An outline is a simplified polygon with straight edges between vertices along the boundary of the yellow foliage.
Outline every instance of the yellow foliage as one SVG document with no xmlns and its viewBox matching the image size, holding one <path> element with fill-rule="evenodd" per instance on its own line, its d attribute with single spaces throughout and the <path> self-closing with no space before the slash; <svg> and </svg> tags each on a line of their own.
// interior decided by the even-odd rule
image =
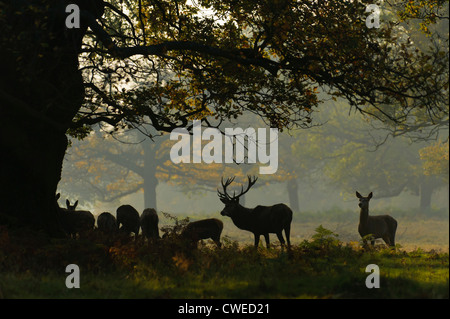
<svg viewBox="0 0 450 319">
<path fill-rule="evenodd" d="M 188 271 L 189 267 L 192 263 L 192 261 L 187 258 L 182 254 L 177 253 L 172 259 L 175 265 L 179 271 L 184 273 L 184 272 Z"/>
<path fill-rule="evenodd" d="M 420 157 L 422 161 L 423 170 L 425 175 L 443 175 L 448 177 L 449 171 L 449 142 L 443 142 L 439 140 L 434 144 L 430 146 L 423 148 L 419 151 Z"/>
</svg>

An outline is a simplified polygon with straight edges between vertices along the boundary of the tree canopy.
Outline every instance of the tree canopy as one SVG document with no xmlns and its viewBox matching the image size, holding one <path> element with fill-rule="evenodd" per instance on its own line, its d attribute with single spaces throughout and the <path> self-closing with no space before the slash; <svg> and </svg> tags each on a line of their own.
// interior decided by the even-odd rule
<svg viewBox="0 0 450 319">
<path fill-rule="evenodd" d="M 259 115 L 270 125 L 279 129 L 310 126 L 312 113 L 321 103 L 318 93 L 320 88 L 333 96 L 344 97 L 352 107 L 375 116 L 384 121 L 412 124 L 410 117 L 416 117 L 417 110 L 425 110 L 426 120 L 433 123 L 447 118 L 448 112 L 444 106 L 448 91 L 448 51 L 435 43 L 424 50 L 418 48 L 408 35 L 402 34 L 401 21 L 418 16 L 421 8 L 428 9 L 422 16 L 425 26 L 437 19 L 442 1 L 419 2 L 420 9 L 407 4 L 397 17 L 392 16 L 378 28 L 368 28 L 365 23 L 368 14 L 365 10 L 370 1 L 174 1 L 145 1 L 110 2 L 105 8 L 105 15 L 96 21 L 87 15 L 86 20 L 92 32 L 84 38 L 80 59 L 84 75 L 86 91 L 85 107 L 78 114 L 72 127 L 78 128 L 100 122 L 105 122 L 114 126 L 134 126 L 148 122 L 158 130 L 169 131 L 178 126 L 187 127 L 192 118 L 213 119 L 206 124 L 215 126 L 225 119 L 236 118 L 246 111 Z"/>
</svg>

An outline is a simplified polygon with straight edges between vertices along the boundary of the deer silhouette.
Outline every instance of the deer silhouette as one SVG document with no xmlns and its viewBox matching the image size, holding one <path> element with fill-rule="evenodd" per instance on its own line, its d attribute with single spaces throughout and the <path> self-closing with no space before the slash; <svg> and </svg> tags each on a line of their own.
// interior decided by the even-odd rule
<svg viewBox="0 0 450 319">
<path fill-rule="evenodd" d="M 363 238 L 368 235 L 372 235 L 371 244 L 374 245 L 375 239 L 380 238 L 384 240 L 387 245 L 391 246 L 395 246 L 395 235 L 397 227 L 397 221 L 392 217 L 388 215 L 369 216 L 369 202 L 373 195 L 372 191 L 367 197 L 362 196 L 359 192 L 356 192 L 356 195 L 359 199 L 360 215 L 360 219 L 358 229 L 359 234 Z M 366 242 L 364 239 L 364 245 Z"/>
<path fill-rule="evenodd" d="M 140 223 L 143 235 L 149 240 L 152 240 L 160 238 L 158 226 L 159 220 L 156 210 L 152 208 L 145 208 L 140 218 Z"/>
<path fill-rule="evenodd" d="M 197 244 L 198 240 L 205 239 L 211 238 L 215 242 L 218 247 L 221 247 L 220 238 L 223 228 L 223 222 L 215 218 L 205 219 L 191 222 L 186 226 L 182 233 L 182 237 L 187 239 L 191 241 L 192 243 Z"/>
<path fill-rule="evenodd" d="M 116 219 L 111 213 L 107 212 L 102 212 L 97 218 L 97 226 L 100 231 L 107 233 L 112 233 L 118 230 L 117 220 Z"/>
<path fill-rule="evenodd" d="M 260 236 L 264 235 L 266 243 L 266 248 L 270 247 L 269 233 L 275 233 L 283 246 L 285 241 L 281 232 L 284 230 L 288 247 L 290 247 L 290 229 L 292 218 L 292 210 L 284 204 L 278 204 L 271 206 L 257 206 L 254 208 L 246 208 L 239 204 L 239 198 L 246 193 L 256 182 L 258 178 L 252 178 L 248 175 L 248 186 L 244 192 L 243 185 L 240 194 L 231 196 L 227 193 L 226 189 L 234 180 L 234 178 L 228 178 L 224 184 L 222 177 L 221 181 L 223 193 L 218 190 L 218 195 L 221 201 L 225 204 L 225 208 L 221 212 L 221 216 L 229 216 L 238 228 L 252 232 L 254 235 L 254 244 L 256 248 L 259 243 Z"/>
<path fill-rule="evenodd" d="M 94 229 L 95 219 L 92 213 L 88 211 L 84 210 L 75 210 L 78 204 L 78 200 L 72 205 L 68 199 L 66 201 L 66 208 L 59 208 L 62 218 L 62 224 L 63 228 L 70 237 L 76 238 L 76 235 L 82 235 L 80 234 Z"/>
<path fill-rule="evenodd" d="M 129 235 L 132 231 L 135 235 L 135 239 L 137 238 L 140 228 L 140 217 L 138 212 L 133 206 L 129 205 L 121 205 L 116 211 L 117 221 L 118 227 L 119 225 L 119 230 Z"/>
</svg>

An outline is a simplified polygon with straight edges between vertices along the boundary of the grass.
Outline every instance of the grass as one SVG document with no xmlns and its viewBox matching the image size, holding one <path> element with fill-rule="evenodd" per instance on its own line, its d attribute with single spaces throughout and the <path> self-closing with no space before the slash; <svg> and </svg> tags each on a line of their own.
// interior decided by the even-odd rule
<svg viewBox="0 0 450 319">
<path fill-rule="evenodd" d="M 405 250 L 410 251 L 420 248 L 427 250 L 449 250 L 449 226 L 448 211 L 437 211 L 432 213 L 431 216 L 418 214 L 417 212 L 407 212 L 396 210 L 391 210 L 383 213 L 391 214 L 398 222 L 398 227 L 396 237 L 396 243 L 400 244 L 401 248 Z M 359 213 L 354 211 L 348 211 L 337 209 L 321 212 L 311 212 L 295 213 L 291 228 L 291 240 L 294 244 L 298 244 L 305 240 L 310 240 L 314 233 L 315 228 L 320 224 L 338 234 L 341 240 L 346 242 L 359 241 L 360 237 L 357 231 L 359 220 Z M 224 225 L 223 235 L 239 242 L 250 244 L 253 242 L 253 234 L 238 229 L 229 218 L 222 218 Z M 276 242 L 276 236 L 271 234 L 271 240 Z M 206 218 L 202 216 L 195 216 L 195 218 Z"/>
<path fill-rule="evenodd" d="M 291 250 L 282 249 L 276 242 L 270 250 L 260 247 L 256 251 L 251 245 L 253 241 L 244 231 L 237 231 L 226 220 L 222 248 L 216 248 L 212 241 L 205 241 L 196 249 L 189 248 L 175 236 L 170 236 L 156 244 L 150 244 L 141 239 L 136 242 L 124 237 L 108 238 L 95 232 L 80 240 L 55 240 L 36 233 L 28 238 L 0 226 L 0 298 L 259 298 L 449 298 L 449 267 L 448 241 L 431 249 L 416 248 L 427 238 L 418 236 L 419 240 L 407 242 L 408 250 L 403 247 L 404 243 L 399 240 L 400 244 L 395 251 L 378 244 L 375 248 L 362 248 L 358 240 L 350 240 L 327 227 L 332 223 L 343 224 L 340 220 L 328 222 L 326 227 L 316 225 L 312 232 L 299 237 L 298 220 L 293 224 L 294 243 Z M 80 268 L 80 289 L 68 289 L 65 285 L 66 276 L 65 268 L 68 263 L 76 263 Z M 368 275 L 365 271 L 367 264 L 377 264 L 380 269 L 380 288 L 367 289 L 365 282 Z M 421 234 L 415 227 L 428 227 L 434 223 L 418 219 L 407 226 L 411 234 Z M 234 237 L 234 231 L 244 239 L 238 241 Z M 175 227 L 166 226 L 166 232 L 174 231 Z M 315 223 L 313 217 L 305 223 Z M 176 231 L 180 231 L 182 227 L 178 224 Z M 340 227 L 344 235 L 346 228 Z M 448 219 L 446 233 L 448 239 Z M 442 235 L 435 231 L 434 236 Z"/>
<path fill-rule="evenodd" d="M 318 251 L 318 255 L 302 252 L 298 246 L 290 258 L 280 251 L 249 253 L 248 249 L 237 251 L 224 247 L 229 250 L 224 252 L 204 247 L 196 253 L 195 260 L 178 260 L 164 270 L 154 265 L 139 263 L 126 271 L 111 271 L 104 273 L 95 273 L 81 270 L 81 289 L 69 289 L 65 287 L 66 274 L 62 271 L 58 272 L 35 273 L 31 272 L 19 273 L 9 271 L 0 275 L 0 287 L 3 298 L 448 298 L 448 254 L 423 252 L 418 255 L 414 253 L 386 253 L 382 251 L 359 253 L 346 247 L 334 248 L 334 257 L 329 257 Z M 381 281 L 379 289 L 369 289 L 365 287 L 365 266 L 370 263 L 376 263 L 380 268 Z M 230 252 L 239 256 L 233 262 L 226 258 Z"/>
</svg>

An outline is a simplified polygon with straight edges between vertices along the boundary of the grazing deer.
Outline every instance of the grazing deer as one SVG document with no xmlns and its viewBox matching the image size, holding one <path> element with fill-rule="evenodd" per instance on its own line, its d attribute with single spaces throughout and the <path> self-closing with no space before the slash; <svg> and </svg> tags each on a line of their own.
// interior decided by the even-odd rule
<svg viewBox="0 0 450 319">
<path fill-rule="evenodd" d="M 130 205 L 122 205 L 116 210 L 117 222 L 118 226 L 123 225 L 119 229 L 124 232 L 129 234 L 133 231 L 136 239 L 139 233 L 140 225 L 140 218 L 139 214 L 135 208 Z"/>
<path fill-rule="evenodd" d="M 218 247 L 221 247 L 220 238 L 223 228 L 223 222 L 215 218 L 211 218 L 209 219 L 205 219 L 189 223 L 184 229 L 181 235 L 183 237 L 193 241 L 195 243 L 202 239 L 206 239 L 210 238 L 216 243 Z"/>
<path fill-rule="evenodd" d="M 159 220 L 156 210 L 152 208 L 145 208 L 140 218 L 140 223 L 142 230 L 143 235 L 148 239 L 156 239 L 160 238 L 158 226 Z"/>
<path fill-rule="evenodd" d="M 366 197 L 362 196 L 360 193 L 356 192 L 356 195 L 359 199 L 360 215 L 360 219 L 358 229 L 359 234 L 363 238 L 368 235 L 372 235 L 371 245 L 374 245 L 375 239 L 380 238 L 384 240 L 387 245 L 391 246 L 395 246 L 395 235 L 397 227 L 397 221 L 392 217 L 388 215 L 369 216 L 369 202 L 373 195 L 372 192 Z"/>
<path fill-rule="evenodd" d="M 97 226 L 99 230 L 104 232 L 105 233 L 110 233 L 114 232 L 118 230 L 118 227 L 116 219 L 111 213 L 107 212 L 103 212 L 98 216 L 97 221 Z"/>
<path fill-rule="evenodd" d="M 231 196 L 227 193 L 226 188 L 234 181 L 234 177 L 230 179 L 229 177 L 224 184 L 222 177 L 221 181 L 223 193 L 218 190 L 218 195 L 221 201 L 225 204 L 225 208 L 221 211 L 221 215 L 230 217 L 234 223 L 238 228 L 252 232 L 254 235 L 254 244 L 256 248 L 259 243 L 260 235 L 264 235 L 267 248 L 270 248 L 269 233 L 275 233 L 283 246 L 285 241 L 281 232 L 284 230 L 288 247 L 290 247 L 290 229 L 292 218 L 292 210 L 284 204 L 278 204 L 271 206 L 257 206 L 254 208 L 246 208 L 239 204 L 239 198 L 246 193 L 257 182 L 257 177 L 252 179 L 248 175 L 248 185 L 246 191 L 242 188 L 240 194 Z"/>
</svg>

